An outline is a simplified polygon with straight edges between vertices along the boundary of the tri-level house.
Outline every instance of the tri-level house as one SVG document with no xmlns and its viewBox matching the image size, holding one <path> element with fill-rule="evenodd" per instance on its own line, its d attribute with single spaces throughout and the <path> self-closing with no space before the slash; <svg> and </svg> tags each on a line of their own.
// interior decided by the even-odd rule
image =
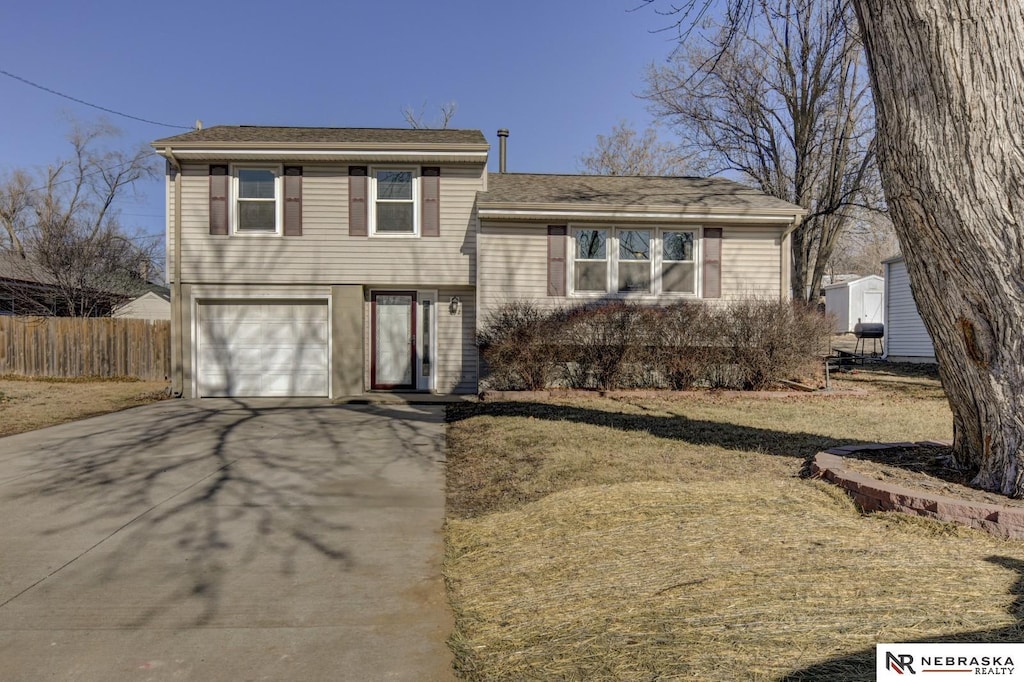
<svg viewBox="0 0 1024 682">
<path fill-rule="evenodd" d="M 475 342 L 477 327 L 504 302 L 527 299 L 551 307 L 622 298 L 650 304 L 699 299 L 713 305 L 748 296 L 789 299 L 790 234 L 804 210 L 727 180 L 678 177 L 629 177 L 488 173 L 489 143 L 479 130 L 449 130 L 215 126 L 152 142 L 167 162 L 168 276 L 172 291 L 174 391 L 183 396 L 349 396 L 377 390 L 471 393 L 477 390 L 480 366 Z"/>
</svg>

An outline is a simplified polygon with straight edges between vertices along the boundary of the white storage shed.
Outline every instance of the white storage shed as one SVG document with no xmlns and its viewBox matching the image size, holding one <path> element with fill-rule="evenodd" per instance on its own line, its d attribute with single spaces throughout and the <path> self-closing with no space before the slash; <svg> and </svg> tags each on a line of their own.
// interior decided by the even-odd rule
<svg viewBox="0 0 1024 682">
<path fill-rule="evenodd" d="M 884 346 L 884 359 L 896 362 L 936 362 L 934 347 L 930 336 L 919 314 L 912 293 L 905 262 L 902 255 L 883 261 L 885 283 Z"/>
<path fill-rule="evenodd" d="M 826 312 L 835 318 L 835 333 L 839 334 L 852 332 L 857 322 L 872 323 L 883 323 L 884 279 L 876 274 L 834 284 L 824 287 Z"/>
</svg>

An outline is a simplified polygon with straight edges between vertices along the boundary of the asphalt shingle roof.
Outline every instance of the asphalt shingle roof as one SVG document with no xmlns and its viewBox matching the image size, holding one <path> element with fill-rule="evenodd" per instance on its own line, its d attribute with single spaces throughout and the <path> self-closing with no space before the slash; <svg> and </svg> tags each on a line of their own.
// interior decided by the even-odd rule
<svg viewBox="0 0 1024 682">
<path fill-rule="evenodd" d="M 153 145 L 171 145 L 183 143 L 250 143 L 256 145 L 261 143 L 384 144 L 488 144 L 481 130 L 443 129 L 415 129 L 299 127 L 249 126 L 227 126 L 221 125 L 192 131 L 183 134 L 156 140 Z"/>
<path fill-rule="evenodd" d="M 700 208 L 802 212 L 799 207 L 736 182 L 720 178 L 530 174 L 522 173 L 501 173 L 488 176 L 488 191 L 478 195 L 481 209 L 496 205 L 531 204 L 565 204 L 580 207 L 617 206 L 629 207 Z"/>
</svg>

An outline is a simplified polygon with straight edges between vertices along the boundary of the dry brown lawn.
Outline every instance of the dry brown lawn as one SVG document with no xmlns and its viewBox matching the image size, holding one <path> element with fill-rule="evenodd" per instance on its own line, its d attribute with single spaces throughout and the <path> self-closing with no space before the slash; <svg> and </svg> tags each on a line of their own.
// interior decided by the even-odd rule
<svg viewBox="0 0 1024 682">
<path fill-rule="evenodd" d="M 950 414 L 935 376 L 915 368 L 862 370 L 839 378 L 840 386 L 869 388 L 869 397 L 758 399 L 709 395 L 678 400 L 616 400 L 593 398 L 526 403 L 488 403 L 450 407 L 446 575 L 458 625 L 451 641 L 461 675 L 470 680 L 874 680 L 874 644 L 889 641 L 1023 641 L 1024 543 L 1000 540 L 976 531 L 894 514 L 863 515 L 834 487 L 800 476 L 807 459 L 818 450 L 842 443 L 951 438 Z"/>
<path fill-rule="evenodd" d="M 165 398 L 166 382 L 86 380 L 31 380 L 14 377 L 1 377 L 0 382 L 0 436 L 5 436 L 112 412 L 156 401 Z"/>
</svg>

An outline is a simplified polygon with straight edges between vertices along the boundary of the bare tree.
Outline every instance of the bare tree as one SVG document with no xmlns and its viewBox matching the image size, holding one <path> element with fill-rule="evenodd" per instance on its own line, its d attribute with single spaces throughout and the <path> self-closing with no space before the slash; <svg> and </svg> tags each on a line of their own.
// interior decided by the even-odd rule
<svg viewBox="0 0 1024 682">
<path fill-rule="evenodd" d="M 1024 313 L 1024 249 L 1020 215 L 1024 202 L 1024 159 L 1019 142 L 1024 116 L 1024 16 L 1019 3 L 999 0 L 853 0 L 868 59 L 877 118 L 877 150 L 883 188 L 906 262 L 917 306 L 934 342 L 942 383 L 953 413 L 955 460 L 975 473 L 974 485 L 1019 498 L 1024 497 Z M 682 36 L 702 13 L 713 11 L 711 0 L 687 0 L 683 7 L 660 11 L 676 17 Z M 728 0 L 728 12 L 739 29 L 745 9 L 757 0 Z"/>
<path fill-rule="evenodd" d="M 900 253 L 900 247 L 893 225 L 886 215 L 876 211 L 855 210 L 852 222 L 840 237 L 828 265 L 829 275 L 853 273 L 863 275 L 872 274 L 881 275 L 883 271 L 883 261 Z"/>
<path fill-rule="evenodd" d="M 403 117 L 408 125 L 414 129 L 448 129 L 451 122 L 457 110 L 457 103 L 453 101 L 442 104 L 439 107 L 440 118 L 432 122 L 426 122 L 424 117 L 427 106 L 425 101 L 418 111 L 414 110 L 410 105 L 402 110 Z"/>
<path fill-rule="evenodd" d="M 853 10 L 846 0 L 731 0 L 724 17 L 714 18 L 706 6 L 701 20 L 708 40 L 693 39 L 678 47 L 668 65 L 649 67 L 645 95 L 654 114 L 675 127 L 711 172 L 736 172 L 768 194 L 796 203 L 809 212 L 792 234 L 793 296 L 800 300 L 814 300 L 839 237 L 852 220 L 852 207 L 873 203 L 878 194 L 872 147 L 873 111 L 861 47 L 854 24 Z M 695 13 L 700 2 L 685 3 Z"/>
<path fill-rule="evenodd" d="M 102 148 L 102 143 L 117 133 L 111 126 L 101 124 L 87 128 L 76 126 L 68 137 L 73 149 L 72 155 L 51 165 L 37 176 L 20 169 L 0 183 L 0 221 L 5 229 L 0 244 L 6 297 L 14 302 L 14 309 L 27 314 L 58 314 L 72 316 L 107 315 L 115 305 L 138 293 L 152 270 L 161 238 L 127 232 L 118 221 L 117 203 L 133 190 L 135 182 L 154 175 L 153 155 L 146 149 L 130 152 Z"/>
<path fill-rule="evenodd" d="M 657 131 L 654 127 L 648 127 L 640 134 L 628 121 L 622 120 L 614 127 L 609 135 L 598 135 L 593 149 L 579 158 L 579 168 L 583 174 L 623 176 L 664 176 L 683 175 L 687 170 L 687 164 L 684 157 L 676 147 L 659 139 Z"/>
</svg>

